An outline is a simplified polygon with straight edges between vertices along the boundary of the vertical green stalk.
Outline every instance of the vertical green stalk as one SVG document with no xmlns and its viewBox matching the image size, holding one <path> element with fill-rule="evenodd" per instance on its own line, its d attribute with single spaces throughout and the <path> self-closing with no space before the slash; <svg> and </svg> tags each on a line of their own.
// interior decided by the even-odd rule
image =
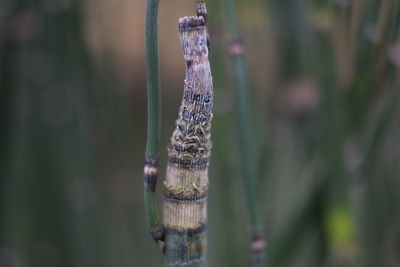
<svg viewBox="0 0 400 267">
<path fill-rule="evenodd" d="M 251 118 L 250 113 L 248 87 L 243 54 L 243 48 L 240 40 L 239 29 L 236 12 L 235 3 L 231 0 L 224 0 L 228 24 L 228 28 L 231 40 L 228 48 L 232 63 L 236 97 L 236 101 L 239 129 L 240 151 L 243 171 L 244 183 L 250 219 L 252 235 L 251 248 L 253 266 L 265 266 L 265 241 L 262 233 L 260 216 L 257 204 L 257 193 L 255 187 L 255 177 L 256 179 L 254 153 L 251 140 L 252 136 L 252 129 L 250 123 Z"/>
<path fill-rule="evenodd" d="M 160 148 L 161 109 L 159 75 L 158 46 L 158 0 L 146 0 L 146 22 L 145 26 L 146 46 L 147 80 L 148 102 L 148 118 L 146 156 L 146 162 L 144 170 L 144 198 L 146 214 L 149 230 L 155 240 L 162 250 L 164 249 L 164 230 L 160 223 L 157 211 L 155 192 L 157 180 L 158 168 L 158 160 Z"/>
</svg>

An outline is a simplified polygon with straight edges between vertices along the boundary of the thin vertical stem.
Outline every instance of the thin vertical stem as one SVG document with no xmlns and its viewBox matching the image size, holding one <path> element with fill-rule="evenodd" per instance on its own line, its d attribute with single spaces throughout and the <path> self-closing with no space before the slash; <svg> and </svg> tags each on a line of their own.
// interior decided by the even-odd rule
<svg viewBox="0 0 400 267">
<path fill-rule="evenodd" d="M 146 26 L 145 24 L 146 47 L 147 79 L 148 101 L 148 112 L 147 117 L 148 121 L 147 134 L 146 157 L 146 163 L 144 169 L 144 199 L 147 219 L 149 230 L 153 238 L 158 244 L 163 251 L 164 247 L 164 230 L 160 223 L 157 211 L 155 193 L 158 171 L 158 160 L 160 148 L 161 109 L 159 78 L 158 43 L 158 0 L 146 0 Z"/>
<path fill-rule="evenodd" d="M 233 0 L 224 0 L 229 31 L 231 39 L 228 49 L 232 62 L 237 105 L 237 111 L 239 126 L 239 130 L 240 148 L 244 182 L 252 232 L 251 248 L 253 264 L 255 266 L 265 266 L 265 241 L 262 233 L 261 222 L 257 205 L 257 192 L 255 188 L 255 176 L 256 178 L 255 168 L 254 153 L 251 140 L 252 134 L 252 129 L 250 123 L 250 111 L 247 79 L 246 74 L 243 53 L 243 48 L 240 40 L 239 29 L 235 5 Z"/>
<path fill-rule="evenodd" d="M 148 127 L 147 138 L 146 157 L 151 158 L 158 158 L 160 147 L 160 105 L 159 72 L 158 49 L 158 6 L 159 0 L 147 0 L 146 13 L 146 52 L 147 74 L 148 102 Z"/>
</svg>

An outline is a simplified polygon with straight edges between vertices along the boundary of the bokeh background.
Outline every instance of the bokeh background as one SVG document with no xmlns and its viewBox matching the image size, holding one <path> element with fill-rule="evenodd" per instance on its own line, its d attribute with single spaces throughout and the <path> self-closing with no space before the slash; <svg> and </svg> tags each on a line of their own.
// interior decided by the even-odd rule
<svg viewBox="0 0 400 267">
<path fill-rule="evenodd" d="M 245 49 L 253 116 L 251 120 L 257 170 L 260 210 L 268 243 L 269 266 L 356 266 L 391 267 L 400 266 L 400 122 L 399 118 L 400 62 L 400 3 L 396 0 L 236 0 L 238 15 Z M 144 160 L 146 125 L 146 105 L 144 23 L 145 0 L 1 0 L 0 7 L 0 267 L 162 266 L 163 258 L 148 234 L 144 214 L 142 172 Z M 210 1 L 208 1 L 211 59 L 215 90 L 215 110 L 213 124 L 213 149 L 210 170 L 209 225 L 209 266 L 250 266 L 249 241 L 250 232 L 242 181 L 231 67 L 227 50 L 229 39 L 223 1 Z M 194 0 L 161 0 L 159 12 L 159 42 L 162 95 L 162 148 L 166 146 L 173 129 L 181 97 L 185 68 L 179 45 L 177 18 L 194 13 Z M 165 170 L 166 149 L 162 149 L 160 170 Z"/>
</svg>

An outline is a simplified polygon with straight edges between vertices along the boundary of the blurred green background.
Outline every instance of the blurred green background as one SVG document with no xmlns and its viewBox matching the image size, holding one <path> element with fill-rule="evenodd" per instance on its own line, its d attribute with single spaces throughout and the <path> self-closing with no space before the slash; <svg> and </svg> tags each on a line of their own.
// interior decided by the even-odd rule
<svg viewBox="0 0 400 267">
<path fill-rule="evenodd" d="M 343 266 L 400 267 L 400 122 L 399 118 L 400 62 L 400 2 L 396 0 L 237 0 L 252 99 L 253 144 L 256 152 L 259 198 L 268 246 L 267 250 L 269 266 Z M 144 48 L 144 0 L 1 0 L 0 7 L 0 267 L 163 266 L 162 256 L 148 234 L 144 215 L 142 170 L 144 161 L 146 121 L 146 98 Z M 212 67 L 215 91 L 215 108 L 213 124 L 213 149 L 210 170 L 209 224 L 209 266 L 250 266 L 249 241 L 250 233 L 239 161 L 231 71 L 226 48 L 229 41 L 223 2 L 209 0 L 208 4 Z M 181 97 L 185 68 L 179 45 L 177 18 L 194 13 L 194 1 L 182 0 L 160 1 L 159 20 L 159 42 L 163 111 L 162 148 L 166 146 L 173 129 Z M 166 149 L 162 149 L 161 170 L 165 170 Z M 161 208 L 161 181 L 158 188 Z"/>
</svg>

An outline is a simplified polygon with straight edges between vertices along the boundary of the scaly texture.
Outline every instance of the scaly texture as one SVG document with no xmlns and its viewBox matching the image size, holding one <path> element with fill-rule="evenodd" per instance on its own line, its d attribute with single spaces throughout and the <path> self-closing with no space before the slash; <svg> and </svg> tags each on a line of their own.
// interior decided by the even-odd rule
<svg viewBox="0 0 400 267">
<path fill-rule="evenodd" d="M 179 32 L 185 61 L 187 67 L 182 101 L 176 125 L 168 147 L 168 161 L 166 178 L 164 182 L 165 189 L 164 216 L 164 223 L 166 234 L 166 266 L 206 266 L 206 238 L 207 208 L 208 174 L 208 167 L 211 145 L 210 136 L 213 102 L 213 90 L 211 73 L 208 58 L 208 36 L 205 24 L 205 16 L 201 14 L 198 16 L 186 17 L 179 19 Z"/>
</svg>

